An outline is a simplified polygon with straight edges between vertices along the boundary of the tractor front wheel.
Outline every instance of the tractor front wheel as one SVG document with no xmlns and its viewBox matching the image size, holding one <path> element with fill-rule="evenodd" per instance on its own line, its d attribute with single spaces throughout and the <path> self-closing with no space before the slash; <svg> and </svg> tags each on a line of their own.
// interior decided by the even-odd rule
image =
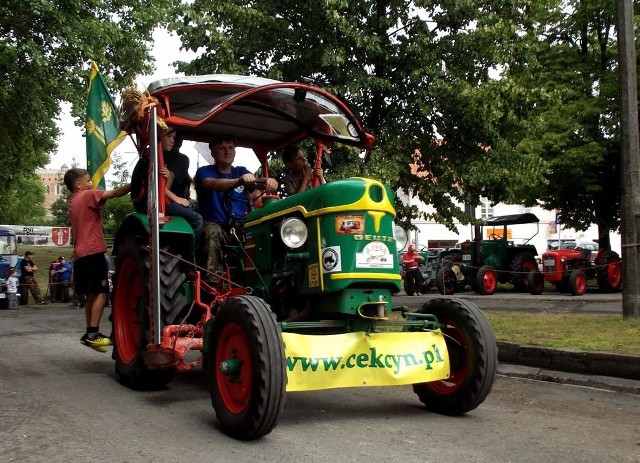
<svg viewBox="0 0 640 463">
<path fill-rule="evenodd" d="M 235 438 L 246 440 L 257 439 L 269 433 L 274 428 L 285 401 L 286 378 L 284 347 L 279 327 L 274 315 L 262 300 L 253 296 L 232 297 L 222 305 L 217 312 L 207 344 L 206 367 L 212 404 L 223 432 Z"/>
<path fill-rule="evenodd" d="M 491 266 L 486 265 L 481 267 L 478 271 L 476 278 L 475 287 L 480 294 L 485 295 L 490 295 L 494 293 L 497 285 L 497 279 L 496 274 L 494 270 Z"/>
<path fill-rule="evenodd" d="M 428 410 L 447 415 L 459 415 L 473 410 L 483 402 L 490 392 L 496 375 L 497 365 L 497 350 L 495 338 L 487 320 L 476 305 L 468 301 L 453 298 L 451 299 L 435 299 L 428 302 L 419 309 L 419 313 L 432 314 L 438 318 L 445 338 L 450 362 L 450 378 L 440 381 L 416 384 L 413 387 L 414 391 Z"/>
<path fill-rule="evenodd" d="M 585 273 L 581 270 L 574 270 L 570 273 L 569 280 L 569 288 L 572 295 L 582 295 L 585 293 L 587 284 L 586 283 L 586 278 Z"/>
</svg>

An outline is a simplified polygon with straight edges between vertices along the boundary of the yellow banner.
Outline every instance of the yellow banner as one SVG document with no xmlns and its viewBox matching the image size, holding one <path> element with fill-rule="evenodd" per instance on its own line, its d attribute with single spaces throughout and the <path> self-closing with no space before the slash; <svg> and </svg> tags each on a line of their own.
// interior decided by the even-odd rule
<svg viewBox="0 0 640 463">
<path fill-rule="evenodd" d="M 285 344 L 286 363 L 288 378 L 287 391 L 304 391 L 348 387 L 402 385 L 435 381 L 448 378 L 450 369 L 448 354 L 443 335 L 439 330 L 435 332 L 351 333 L 332 335 L 305 335 L 289 333 L 281 333 Z"/>
</svg>

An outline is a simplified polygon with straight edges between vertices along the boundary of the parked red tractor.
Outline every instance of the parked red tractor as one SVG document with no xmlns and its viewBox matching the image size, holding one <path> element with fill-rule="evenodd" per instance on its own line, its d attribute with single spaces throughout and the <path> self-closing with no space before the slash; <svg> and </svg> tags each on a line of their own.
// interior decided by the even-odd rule
<svg viewBox="0 0 640 463">
<path fill-rule="evenodd" d="M 596 279 L 601 292 L 614 292 L 620 290 L 622 278 L 621 273 L 621 259 L 616 252 L 606 249 L 599 250 L 594 261 L 591 260 L 591 250 L 578 247 L 574 249 L 567 249 L 547 250 L 542 257 L 544 279 L 554 284 L 560 292 L 570 292 L 574 295 L 581 295 L 585 293 L 588 280 Z"/>
</svg>

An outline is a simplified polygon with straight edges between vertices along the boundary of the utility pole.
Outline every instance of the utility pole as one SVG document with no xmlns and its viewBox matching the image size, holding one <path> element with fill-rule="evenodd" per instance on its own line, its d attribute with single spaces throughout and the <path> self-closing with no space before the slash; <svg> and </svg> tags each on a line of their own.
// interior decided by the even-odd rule
<svg viewBox="0 0 640 463">
<path fill-rule="evenodd" d="M 617 0 L 617 37 L 619 60 L 620 118 L 621 174 L 621 228 L 622 250 L 622 285 L 623 297 L 622 301 L 623 317 L 640 318 L 640 285 L 638 280 L 640 260 L 640 148 L 639 143 L 637 83 L 633 0 Z"/>
</svg>

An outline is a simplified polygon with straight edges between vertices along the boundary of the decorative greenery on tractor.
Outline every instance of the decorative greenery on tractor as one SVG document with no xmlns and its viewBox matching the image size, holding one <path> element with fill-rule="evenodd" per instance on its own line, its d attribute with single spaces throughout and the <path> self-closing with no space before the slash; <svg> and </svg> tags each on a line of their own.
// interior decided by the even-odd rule
<svg viewBox="0 0 640 463">
<path fill-rule="evenodd" d="M 544 288 L 544 278 L 538 267 L 535 257 L 537 253 L 535 246 L 529 243 L 538 232 L 538 226 L 535 234 L 525 239 L 524 244 L 515 244 L 509 237 L 509 226 L 525 224 L 538 224 L 539 220 L 532 212 L 514 215 L 496 216 L 487 219 L 480 225 L 474 226 L 474 236 L 472 240 L 460 243 L 460 247 L 450 248 L 441 252 L 438 259 L 436 282 L 439 292 L 444 295 L 450 295 L 462 290 L 468 285 L 476 292 L 487 295 L 493 294 L 498 283 L 511 283 L 516 291 L 527 292 L 534 294 L 541 294 Z M 486 232 L 486 239 L 482 233 Z"/>
<path fill-rule="evenodd" d="M 163 154 L 156 135 L 157 115 L 178 129 L 183 139 L 206 142 L 219 135 L 232 134 L 240 147 L 252 148 L 268 177 L 268 154 L 310 137 L 315 141 L 317 166 L 331 145 L 339 142 L 360 150 L 371 150 L 374 141 L 347 107 L 335 96 L 314 86 L 241 76 L 216 75 L 168 79 L 151 84 L 148 95 L 135 99 L 137 106 L 126 113 L 126 128 L 137 137 L 140 154 L 150 153 L 149 214 L 130 214 L 119 228 L 114 245 L 116 264 L 113 309 L 116 372 L 121 382 L 135 389 L 164 388 L 177 372 L 202 365 L 207 374 L 212 403 L 222 430 L 239 439 L 256 439 L 272 431 L 284 404 L 286 392 L 344 387 L 410 384 L 427 409 L 454 416 L 475 409 L 489 395 L 496 372 L 497 355 L 494 335 L 480 310 L 471 303 L 454 299 L 434 299 L 415 312 L 392 305 L 391 295 L 401 288 L 394 234 L 393 191 L 374 179 L 362 178 L 341 179 L 283 199 L 265 195 L 248 216 L 246 222 L 230 229 L 231 244 L 224 249 L 226 271 L 210 284 L 208 270 L 200 265 L 191 228 L 182 218 L 163 215 L 163 189 L 156 170 L 163 165 Z"/>
</svg>

